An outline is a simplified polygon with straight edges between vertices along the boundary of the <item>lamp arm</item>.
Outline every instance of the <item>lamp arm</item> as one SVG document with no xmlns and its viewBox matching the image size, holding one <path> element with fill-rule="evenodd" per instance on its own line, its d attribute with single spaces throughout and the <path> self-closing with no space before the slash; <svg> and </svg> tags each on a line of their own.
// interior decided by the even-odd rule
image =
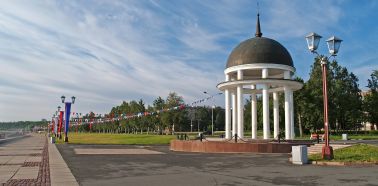
<svg viewBox="0 0 378 186">
<path fill-rule="evenodd" d="M 328 62 L 331 57 L 335 57 L 338 55 L 334 54 L 330 54 L 329 56 L 325 56 L 325 57 Z M 320 57 L 321 55 L 316 51 L 311 51 L 312 53 L 316 55 L 316 57 Z"/>
<path fill-rule="evenodd" d="M 315 50 L 311 51 L 311 52 L 317 56 L 315 57 L 319 57 L 321 55 Z"/>
<path fill-rule="evenodd" d="M 330 58 L 333 57 L 335 58 L 337 55 L 335 54 L 330 54 L 327 58 L 327 60 L 328 62 Z"/>
</svg>

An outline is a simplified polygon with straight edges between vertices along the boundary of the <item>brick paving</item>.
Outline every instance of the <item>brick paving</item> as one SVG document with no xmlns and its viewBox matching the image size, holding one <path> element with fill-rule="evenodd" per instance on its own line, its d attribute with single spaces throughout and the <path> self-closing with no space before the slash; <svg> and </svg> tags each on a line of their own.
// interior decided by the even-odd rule
<svg viewBox="0 0 378 186">
<path fill-rule="evenodd" d="M 51 185 L 50 178 L 49 158 L 48 147 L 48 142 L 45 136 L 39 135 L 32 135 L 32 136 L 13 142 L 0 149 L 0 152 L 3 156 L 2 164 L 0 164 L 0 177 L 4 178 L 0 180 L 0 184 L 5 186 L 22 185 L 48 186 Z M 13 166 L 11 170 L 7 168 Z M 37 152 L 39 148 L 41 152 Z M 23 154 L 19 152 L 23 152 Z"/>
<path fill-rule="evenodd" d="M 50 180 L 49 156 L 48 149 L 48 143 L 46 138 L 42 153 L 37 153 L 31 154 L 29 155 L 33 157 L 42 155 L 42 161 L 40 162 L 24 162 L 22 166 L 23 167 L 32 167 L 39 166 L 38 175 L 36 179 L 13 179 L 13 178 L 9 180 L 5 183 L 3 185 L 5 186 L 10 185 L 8 186 L 15 185 L 51 185 Z M 24 175 L 23 176 L 19 176 L 19 177 L 23 177 Z"/>
</svg>

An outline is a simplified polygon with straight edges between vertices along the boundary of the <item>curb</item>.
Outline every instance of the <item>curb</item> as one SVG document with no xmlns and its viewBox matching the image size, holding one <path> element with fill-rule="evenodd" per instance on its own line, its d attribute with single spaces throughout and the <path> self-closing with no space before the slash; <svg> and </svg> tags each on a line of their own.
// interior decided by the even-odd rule
<svg viewBox="0 0 378 186">
<path fill-rule="evenodd" d="M 309 160 L 307 164 L 308 164 L 311 165 L 328 166 L 373 166 L 378 165 L 378 161 L 374 162 L 338 162 L 334 161 L 330 162 L 322 161 L 311 161 Z M 292 163 L 292 159 L 290 156 L 289 161 L 291 163 Z M 302 164 L 302 165 L 306 165 L 306 164 Z M 297 163 L 296 165 L 298 165 Z"/>
<path fill-rule="evenodd" d="M 315 161 L 309 161 L 309 164 L 315 165 L 326 166 L 371 166 L 378 165 L 378 162 L 331 162 Z"/>
<path fill-rule="evenodd" d="M 71 171 L 64 160 L 56 147 L 56 145 L 49 142 L 48 145 L 49 158 L 50 170 L 50 177 L 51 185 L 56 185 L 73 186 L 77 186 L 79 185 L 77 181 L 74 176 L 73 176 Z"/>
</svg>

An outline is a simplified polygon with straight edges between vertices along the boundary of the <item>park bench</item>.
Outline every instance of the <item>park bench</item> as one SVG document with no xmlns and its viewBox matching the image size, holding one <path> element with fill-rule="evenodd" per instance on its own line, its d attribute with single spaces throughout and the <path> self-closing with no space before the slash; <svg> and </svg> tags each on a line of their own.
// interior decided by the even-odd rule
<svg viewBox="0 0 378 186">
<path fill-rule="evenodd" d="M 311 134 L 310 139 L 311 140 L 317 140 L 318 139 L 318 135 L 319 135 L 319 139 L 322 141 L 324 141 L 324 134 L 318 134 L 314 133 L 316 134 Z"/>
</svg>

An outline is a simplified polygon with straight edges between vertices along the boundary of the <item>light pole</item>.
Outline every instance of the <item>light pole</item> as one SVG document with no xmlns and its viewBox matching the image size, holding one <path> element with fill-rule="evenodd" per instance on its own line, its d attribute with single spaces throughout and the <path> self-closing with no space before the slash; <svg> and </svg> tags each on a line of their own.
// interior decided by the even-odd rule
<svg viewBox="0 0 378 186">
<path fill-rule="evenodd" d="M 61 96 L 61 100 L 65 105 L 65 137 L 64 142 L 68 142 L 68 134 L 69 126 L 70 116 L 71 104 L 74 104 L 76 99 L 76 97 L 74 96 L 71 97 L 72 102 L 65 102 L 65 96 L 63 96 L 65 95 Z"/>
<path fill-rule="evenodd" d="M 215 105 L 213 105 L 212 108 L 212 135 L 214 135 L 214 111 Z"/>
<path fill-rule="evenodd" d="M 326 142 L 322 149 L 322 158 L 325 159 L 329 160 L 333 159 L 333 150 L 331 146 L 329 146 L 329 133 L 328 112 L 328 107 L 327 86 L 327 75 L 326 77 L 327 71 L 327 63 L 330 58 L 336 56 L 338 52 L 342 40 L 334 36 L 331 37 L 326 41 L 327 43 L 330 55 L 327 58 L 323 55 L 321 55 L 316 51 L 318 47 L 319 42 L 321 38 L 321 36 L 315 33 L 311 33 L 305 37 L 307 41 L 308 47 L 309 50 L 318 57 L 320 57 L 322 70 L 323 92 L 323 100 L 324 120 L 325 138 Z"/>
<path fill-rule="evenodd" d="M 212 133 L 210 134 L 214 135 L 214 117 L 213 116 L 214 116 L 213 112 L 214 114 L 214 110 L 215 106 L 213 102 L 212 108 Z M 207 91 L 202 92 L 205 94 L 211 95 L 207 92 Z M 212 100 L 214 97 L 212 94 L 211 97 Z M 221 93 L 216 94 L 219 95 L 223 93 Z"/>
</svg>

